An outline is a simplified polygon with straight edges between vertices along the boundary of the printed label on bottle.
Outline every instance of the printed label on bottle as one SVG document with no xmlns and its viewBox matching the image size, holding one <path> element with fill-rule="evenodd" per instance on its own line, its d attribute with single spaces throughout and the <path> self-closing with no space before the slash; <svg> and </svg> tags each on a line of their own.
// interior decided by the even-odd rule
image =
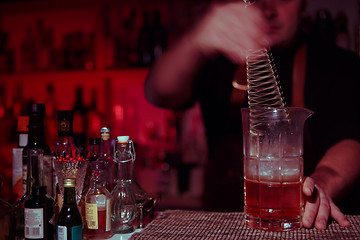
<svg viewBox="0 0 360 240">
<path fill-rule="evenodd" d="M 96 203 L 85 203 L 85 216 L 87 224 L 87 228 L 90 229 L 98 229 L 98 208 Z"/>
<path fill-rule="evenodd" d="M 25 208 L 24 215 L 25 213 L 25 226 L 24 231 L 25 238 L 34 239 L 44 238 L 44 229 L 43 212 L 43 208 Z"/>
<path fill-rule="evenodd" d="M 19 141 L 18 145 L 21 147 L 25 147 L 27 145 L 28 141 L 28 134 L 19 134 Z"/>
<path fill-rule="evenodd" d="M 83 238 L 82 229 L 82 225 L 77 225 L 79 226 L 75 226 L 71 228 L 71 232 L 72 232 L 71 236 L 73 240 L 82 240 Z"/>
<path fill-rule="evenodd" d="M 56 233 L 57 237 L 56 239 L 59 240 L 67 240 L 67 227 L 65 226 L 61 226 L 57 225 Z"/>
</svg>

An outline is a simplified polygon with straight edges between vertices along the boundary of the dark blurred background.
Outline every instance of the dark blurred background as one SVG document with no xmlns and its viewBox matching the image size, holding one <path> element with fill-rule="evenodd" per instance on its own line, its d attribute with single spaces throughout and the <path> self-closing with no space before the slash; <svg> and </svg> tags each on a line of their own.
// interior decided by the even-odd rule
<svg viewBox="0 0 360 240">
<path fill-rule="evenodd" d="M 143 83 L 149 68 L 156 59 L 180 37 L 182 33 L 192 27 L 213 1 L 199 0 L 126 0 L 119 1 L 107 0 L 102 1 L 90 0 L 29 0 L 25 1 L 1 0 L 0 5 L 0 176 L 1 181 L 0 196 L 11 202 L 12 180 L 12 164 L 11 149 L 17 146 L 17 118 L 25 113 L 26 105 L 31 102 L 46 103 L 46 129 L 47 145 L 54 146 L 57 137 L 56 110 L 74 110 L 76 115 L 73 131 L 86 137 L 99 137 L 99 129 L 103 126 L 110 126 L 112 136 L 129 135 L 136 143 L 138 181 L 152 195 L 162 194 L 164 198 L 160 206 L 166 208 L 201 209 L 201 197 L 203 193 L 203 167 L 206 162 L 206 140 L 198 105 L 185 112 L 176 112 L 155 108 L 146 101 L 143 92 Z M 360 41 L 359 0 L 340 1 L 334 0 L 310 0 L 304 24 L 305 29 L 337 44 L 342 47 L 359 53 Z"/>
</svg>

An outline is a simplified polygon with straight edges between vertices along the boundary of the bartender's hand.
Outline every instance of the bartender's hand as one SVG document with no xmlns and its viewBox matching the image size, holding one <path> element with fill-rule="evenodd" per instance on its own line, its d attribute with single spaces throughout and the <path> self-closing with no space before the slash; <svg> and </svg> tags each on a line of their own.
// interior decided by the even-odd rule
<svg viewBox="0 0 360 240">
<path fill-rule="evenodd" d="M 315 182 L 315 180 L 308 176 L 305 180 L 303 188 L 303 192 L 305 196 L 305 210 L 303 218 L 303 226 L 307 228 L 311 228 L 314 224 L 317 229 L 322 230 L 326 229 L 328 220 L 330 216 L 339 223 L 340 226 L 345 227 L 349 227 L 350 223 L 345 216 L 340 210 L 334 203 L 328 194 L 319 186 Z"/>
<path fill-rule="evenodd" d="M 246 51 L 249 49 L 259 49 L 269 44 L 269 40 L 264 31 L 266 22 L 264 17 L 259 8 L 255 6 L 245 8 L 245 4 L 239 1 L 237 2 L 222 4 L 214 4 L 211 9 L 202 19 L 192 32 L 188 35 L 188 39 L 199 49 L 202 54 L 206 56 L 213 55 L 217 53 L 221 53 L 227 56 L 228 58 L 237 63 L 245 61 L 246 55 Z"/>
</svg>

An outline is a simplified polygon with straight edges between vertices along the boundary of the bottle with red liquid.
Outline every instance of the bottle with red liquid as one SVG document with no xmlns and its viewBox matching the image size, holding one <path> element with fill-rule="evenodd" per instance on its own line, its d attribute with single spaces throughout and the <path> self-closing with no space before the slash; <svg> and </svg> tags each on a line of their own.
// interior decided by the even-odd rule
<svg viewBox="0 0 360 240">
<path fill-rule="evenodd" d="M 109 191 L 105 187 L 104 171 L 106 167 L 106 162 L 100 160 L 98 161 L 94 161 L 89 163 L 93 174 L 90 183 L 90 187 L 85 196 L 85 222 L 84 231 L 86 239 L 107 239 L 112 237 L 111 228 L 111 205 L 111 195 Z"/>
<path fill-rule="evenodd" d="M 100 142 L 101 142 L 100 138 L 89 138 L 90 154 L 88 159 L 88 163 L 85 177 L 84 181 L 84 185 L 82 191 L 81 197 L 79 203 L 80 212 L 83 220 L 85 223 L 85 197 L 90 187 L 90 183 L 92 176 L 91 162 L 97 161 L 99 157 L 100 147 Z"/>
</svg>

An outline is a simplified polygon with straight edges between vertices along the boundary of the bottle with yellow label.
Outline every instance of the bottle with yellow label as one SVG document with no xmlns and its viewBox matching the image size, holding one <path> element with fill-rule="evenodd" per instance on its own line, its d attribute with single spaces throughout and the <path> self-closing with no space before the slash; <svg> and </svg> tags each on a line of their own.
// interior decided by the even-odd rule
<svg viewBox="0 0 360 240">
<path fill-rule="evenodd" d="M 90 183 L 90 187 L 85 196 L 85 219 L 84 234 L 87 239 L 107 239 L 112 237 L 111 228 L 111 211 L 110 205 L 111 195 L 109 191 L 105 188 L 105 182 L 103 174 L 106 164 L 104 161 L 100 161 L 96 161 L 90 162 L 90 167 L 92 171 L 92 177 Z"/>
</svg>

